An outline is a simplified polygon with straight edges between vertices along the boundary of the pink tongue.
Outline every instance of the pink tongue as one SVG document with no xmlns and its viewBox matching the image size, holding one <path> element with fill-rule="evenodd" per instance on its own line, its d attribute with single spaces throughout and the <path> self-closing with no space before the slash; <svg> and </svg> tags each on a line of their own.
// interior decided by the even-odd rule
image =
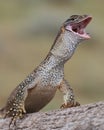
<svg viewBox="0 0 104 130">
<path fill-rule="evenodd" d="M 84 34 L 83 29 L 80 29 L 78 32 L 78 33 L 83 34 Z"/>
<path fill-rule="evenodd" d="M 84 31 L 83 28 L 78 30 L 78 32 L 76 34 L 79 35 L 80 37 L 83 37 L 83 38 L 88 39 L 91 37 Z M 66 26 L 66 29 L 70 31 L 73 31 L 72 28 L 70 25 L 69 26 Z M 75 33 L 75 32 L 74 33 Z"/>
<path fill-rule="evenodd" d="M 79 35 L 84 38 L 86 39 L 90 39 L 91 38 L 87 33 L 83 33 L 83 34 L 80 35 L 79 33 Z"/>
<path fill-rule="evenodd" d="M 85 31 L 83 28 L 81 29 L 79 29 L 77 33 L 78 35 L 86 39 L 89 39 L 90 37 Z"/>
</svg>

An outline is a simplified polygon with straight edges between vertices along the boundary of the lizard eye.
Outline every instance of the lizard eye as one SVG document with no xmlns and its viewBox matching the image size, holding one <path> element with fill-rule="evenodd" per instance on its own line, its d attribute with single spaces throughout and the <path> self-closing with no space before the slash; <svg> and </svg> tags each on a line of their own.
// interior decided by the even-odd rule
<svg viewBox="0 0 104 130">
<path fill-rule="evenodd" d="M 70 21 L 71 19 L 73 21 L 78 19 L 79 15 L 73 15 L 70 17 Z"/>
<path fill-rule="evenodd" d="M 70 17 L 70 20 L 75 20 L 75 16 L 71 16 L 73 17 Z"/>
<path fill-rule="evenodd" d="M 74 18 L 69 19 L 72 21 L 73 21 L 76 19 Z"/>
</svg>

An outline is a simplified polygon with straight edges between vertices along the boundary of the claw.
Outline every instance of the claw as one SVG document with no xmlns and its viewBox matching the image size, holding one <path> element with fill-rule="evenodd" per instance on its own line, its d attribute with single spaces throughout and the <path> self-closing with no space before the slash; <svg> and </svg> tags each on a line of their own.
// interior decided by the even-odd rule
<svg viewBox="0 0 104 130">
<path fill-rule="evenodd" d="M 65 103 L 61 105 L 60 109 L 61 108 L 67 108 L 80 106 L 79 102 L 72 102 L 74 103 L 69 103 L 65 104 Z"/>
<path fill-rule="evenodd" d="M 16 117 L 12 117 L 10 122 L 9 125 L 9 129 L 13 123 L 13 126 L 16 126 Z"/>
<path fill-rule="evenodd" d="M 22 119 L 23 118 L 23 114 L 27 113 L 26 112 L 24 107 L 22 105 L 21 107 L 13 108 L 9 108 L 9 110 L 5 112 L 5 114 L 4 118 L 8 117 L 12 117 L 11 118 L 9 125 L 9 128 L 11 128 L 11 125 L 16 126 L 16 120 L 18 119 Z"/>
</svg>

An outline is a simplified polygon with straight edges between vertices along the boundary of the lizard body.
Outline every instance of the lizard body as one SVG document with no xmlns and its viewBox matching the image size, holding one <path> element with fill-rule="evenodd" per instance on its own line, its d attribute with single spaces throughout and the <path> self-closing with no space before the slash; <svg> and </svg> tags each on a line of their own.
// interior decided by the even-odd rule
<svg viewBox="0 0 104 130">
<path fill-rule="evenodd" d="M 1 111 L 1 115 L 5 117 L 12 117 L 10 124 L 18 118 L 21 118 L 24 113 L 31 113 L 36 112 L 43 108 L 43 107 L 49 103 L 54 96 L 57 89 L 58 89 L 63 92 L 64 98 L 64 102 L 62 106 L 60 107 L 64 108 L 77 106 L 80 104 L 79 103 L 75 101 L 73 91 L 69 84 L 64 78 L 64 64 L 70 59 L 79 43 L 84 40 L 90 38 L 88 34 L 86 33 L 84 29 L 90 21 L 91 21 L 92 17 L 87 15 L 72 15 L 68 20 L 63 23 L 57 36 L 47 56 L 33 72 L 28 75 L 25 80 L 20 83 L 14 90 L 9 97 L 6 104 L 2 110 Z"/>
</svg>

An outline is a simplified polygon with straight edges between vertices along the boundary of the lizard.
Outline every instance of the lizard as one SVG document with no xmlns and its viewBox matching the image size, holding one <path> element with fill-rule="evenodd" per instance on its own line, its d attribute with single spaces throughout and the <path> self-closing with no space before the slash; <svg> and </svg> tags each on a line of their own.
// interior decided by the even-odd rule
<svg viewBox="0 0 104 130">
<path fill-rule="evenodd" d="M 63 97 L 64 101 L 62 105 L 61 104 L 61 108 L 66 108 L 75 107 L 80 105 L 79 102 L 75 101 L 73 90 L 70 85 L 68 81 L 65 79 L 64 72 L 64 64 L 71 58 L 75 51 L 78 45 L 83 41 L 90 38 L 89 34 L 85 31 L 86 26 L 88 25 L 92 18 L 91 16 L 87 15 L 71 15 L 61 26 L 54 42 L 49 52 L 46 57 L 27 77 L 13 90 L 8 99 L 5 105 L 0 111 L 0 115 L 5 118 L 7 117 L 11 117 L 11 120 L 9 126 L 13 123 L 15 124 L 16 120 L 22 118 L 26 113 L 30 113 L 37 112 L 41 109 L 51 101 L 55 94 L 57 89 L 58 89 L 63 93 Z"/>
</svg>

